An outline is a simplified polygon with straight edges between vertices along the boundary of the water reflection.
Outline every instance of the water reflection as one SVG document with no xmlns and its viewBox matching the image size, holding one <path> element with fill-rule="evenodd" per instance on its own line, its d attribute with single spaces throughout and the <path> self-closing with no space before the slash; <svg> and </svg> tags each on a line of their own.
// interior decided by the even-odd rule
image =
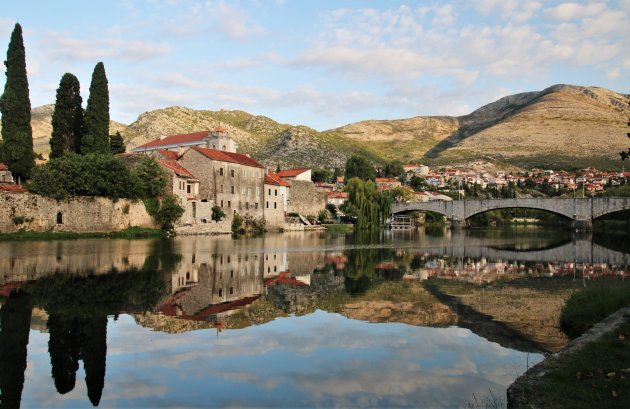
<svg viewBox="0 0 630 409">
<path fill-rule="evenodd" d="M 30 337 L 46 336 L 49 371 L 56 392 L 73 400 L 81 392 L 96 407 L 103 401 L 106 375 L 112 370 L 107 333 L 138 337 L 129 353 L 142 353 L 143 338 L 163 339 L 130 327 L 129 317 L 142 328 L 188 337 L 178 339 L 186 345 L 198 336 L 193 330 L 214 329 L 232 345 L 250 342 L 236 355 L 251 358 L 252 348 L 262 347 L 254 334 L 261 333 L 279 349 L 286 347 L 295 330 L 310 321 L 314 331 L 327 331 L 339 341 L 344 327 L 353 328 L 368 339 L 375 338 L 386 344 L 387 333 L 401 330 L 390 323 L 445 327 L 458 324 L 457 335 L 450 333 L 454 348 L 461 349 L 472 337 L 464 328 L 491 342 L 503 355 L 508 351 L 538 352 L 558 350 L 566 341 L 555 323 L 560 306 L 573 289 L 598 275 L 611 275 L 622 279 L 629 273 L 630 253 L 595 244 L 588 238 L 528 231 L 454 234 L 449 230 L 346 235 L 312 233 L 285 234 L 237 240 L 226 237 L 184 237 L 173 240 L 89 240 L 19 243 L 0 243 L 0 291 L 2 298 L 0 337 L 0 407 L 19 407 L 24 385 L 30 327 L 43 329 L 31 316 L 32 307 L 41 309 L 47 335 L 34 330 Z M 367 353 L 381 353 L 351 339 L 334 353 L 352 358 L 352 348 L 360 348 L 359 367 L 344 360 L 337 371 L 320 367 L 316 373 L 302 372 L 309 365 L 297 348 L 284 368 L 265 375 L 278 378 L 272 382 L 290 384 L 308 392 L 311 400 L 303 404 L 401 406 L 433 396 L 443 386 L 430 382 L 409 384 L 399 396 L 389 395 L 384 401 L 363 392 L 374 389 L 379 375 L 368 370 L 371 364 L 393 375 L 406 361 L 399 354 L 388 358 L 390 365 L 370 361 Z M 462 371 L 458 382 L 461 393 L 467 393 L 462 383 L 479 386 L 478 391 L 500 383 L 471 377 L 470 369 L 449 366 L 429 372 L 432 378 L 441 371 Z M 230 377 L 259 378 L 264 372 L 235 374 L 232 361 L 221 363 L 212 374 L 214 381 L 243 386 Z M 332 339 L 323 340 L 321 345 L 302 338 L 298 341 L 313 348 L 307 355 L 326 362 L 323 352 Z M 390 324 L 367 329 L 351 320 L 338 321 L 334 312 L 353 319 Z M 160 373 L 169 349 L 190 348 L 176 344 L 165 349 L 151 370 Z M 405 368 L 403 377 L 427 379 L 428 372 Z M 404 337 L 431 339 L 433 332 L 419 335 L 406 326 Z M 279 399 L 232 401 L 247 406 L 254 402 L 266 402 L 275 407 Z M 421 366 L 442 366 L 426 357 L 415 363 Z M 281 326 L 277 339 L 265 332 Z M 153 400 L 139 400 L 135 404 L 152 406 Z M 84 381 L 76 379 L 82 362 Z M 114 324 L 122 316 L 124 332 Z M 211 347 L 215 354 L 221 351 L 221 343 Z M 266 356 L 257 366 L 277 357 Z M 457 356 L 457 360 L 470 361 L 471 357 Z M 293 360 L 304 366 L 292 369 Z M 117 351 L 115 368 L 121 365 Z M 41 359 L 41 353 L 28 360 Z M 264 395 L 259 385 L 254 390 Z"/>
</svg>

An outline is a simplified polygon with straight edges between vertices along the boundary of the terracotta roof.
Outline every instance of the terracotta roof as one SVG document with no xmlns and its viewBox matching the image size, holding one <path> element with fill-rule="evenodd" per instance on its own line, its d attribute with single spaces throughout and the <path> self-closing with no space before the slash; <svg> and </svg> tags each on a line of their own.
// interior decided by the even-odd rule
<svg viewBox="0 0 630 409">
<path fill-rule="evenodd" d="M 177 152 L 172 151 L 165 149 L 157 149 L 157 150 L 165 159 L 170 160 L 177 160 L 179 156 Z"/>
<path fill-rule="evenodd" d="M 0 191 L 12 192 L 19 193 L 24 193 L 29 192 L 22 185 L 12 184 L 0 184 Z"/>
<path fill-rule="evenodd" d="M 246 155 L 212 149 L 203 148 L 196 146 L 192 148 L 205 156 L 210 159 L 220 161 L 240 164 L 253 167 L 264 168 L 261 164 L 252 158 Z"/>
<path fill-rule="evenodd" d="M 310 170 L 309 168 L 298 168 L 294 169 L 282 170 L 276 174 L 281 178 L 288 177 L 294 177 L 303 173 Z"/>
<path fill-rule="evenodd" d="M 376 178 L 375 181 L 377 183 L 394 183 L 399 182 L 399 180 L 394 178 Z"/>
<path fill-rule="evenodd" d="M 192 179 L 198 179 L 194 175 L 178 163 L 174 161 L 168 160 L 157 159 L 156 161 L 162 166 L 173 172 L 177 175 Z"/>
<path fill-rule="evenodd" d="M 218 132 L 223 133 L 221 132 L 226 132 L 226 129 L 220 125 L 213 129 L 213 132 Z"/>
<path fill-rule="evenodd" d="M 137 146 L 135 149 L 149 148 L 153 147 L 171 145 L 191 144 L 192 143 L 201 141 L 209 135 L 209 131 L 204 131 L 195 133 L 171 135 L 166 137 L 162 139 L 157 139 L 142 145 Z"/>
<path fill-rule="evenodd" d="M 348 198 L 348 192 L 327 192 L 327 197 L 330 198 L 344 198 L 342 199 Z"/>
<path fill-rule="evenodd" d="M 284 180 L 277 174 L 272 172 L 267 172 L 269 173 L 265 175 L 264 182 L 266 184 L 273 185 L 277 185 L 281 186 L 290 187 L 290 183 Z"/>
<path fill-rule="evenodd" d="M 2 163 L 0 163 L 0 171 L 6 171 L 8 170 L 8 166 L 6 164 Z"/>
</svg>

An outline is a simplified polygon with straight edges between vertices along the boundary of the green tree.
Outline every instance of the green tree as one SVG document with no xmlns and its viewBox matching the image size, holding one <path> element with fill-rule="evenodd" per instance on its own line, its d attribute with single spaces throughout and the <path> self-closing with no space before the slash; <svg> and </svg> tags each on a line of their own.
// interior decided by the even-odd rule
<svg viewBox="0 0 630 409">
<path fill-rule="evenodd" d="M 22 179 L 30 177 L 35 165 L 33 147 L 31 121 L 31 109 L 25 59 L 25 50 L 23 42 L 21 25 L 16 24 L 12 33 L 7 53 L 7 58 L 5 62 L 7 78 L 3 94 L 0 98 L 0 109 L 2 129 L 1 134 L 3 141 L 0 152 L 0 161 L 4 162 L 17 179 L 18 183 Z"/>
<path fill-rule="evenodd" d="M 122 136 L 118 130 L 115 135 L 110 135 L 110 150 L 112 154 L 125 153 L 126 149 L 126 145 L 125 144 Z"/>
<path fill-rule="evenodd" d="M 109 124 L 110 120 L 109 111 L 109 98 L 108 83 L 103 63 L 99 61 L 96 65 L 93 72 L 90 87 L 90 94 L 88 99 L 85 113 L 85 117 L 87 132 L 82 141 L 81 146 L 81 152 L 84 154 L 92 152 L 109 153 Z"/>
<path fill-rule="evenodd" d="M 401 162 L 396 160 L 395 161 L 387 162 L 382 169 L 382 177 L 389 177 L 396 178 L 404 174 L 405 172 Z"/>
<path fill-rule="evenodd" d="M 376 176 L 375 170 L 371 164 L 364 158 L 356 155 L 352 155 L 346 162 L 345 175 L 345 181 L 347 182 L 351 179 L 356 177 L 363 180 L 374 180 Z"/>
<path fill-rule="evenodd" d="M 52 117 L 52 133 L 50 142 L 51 149 L 50 158 L 56 158 L 61 156 L 66 152 L 73 152 L 80 153 L 80 145 L 85 132 L 84 112 L 82 106 L 82 99 L 80 95 L 80 86 L 78 78 L 71 73 L 67 73 L 62 76 L 57 92 L 55 107 Z"/>
<path fill-rule="evenodd" d="M 217 222 L 221 221 L 226 216 L 224 212 L 221 207 L 215 205 L 215 206 L 212 207 L 212 212 L 211 219 Z"/>
<path fill-rule="evenodd" d="M 153 158 L 145 157 L 135 169 L 131 171 L 132 179 L 133 180 L 132 185 L 135 185 L 135 195 L 140 198 L 152 198 L 160 196 L 163 194 L 167 183 L 165 172 Z"/>
<path fill-rule="evenodd" d="M 311 180 L 314 182 L 329 182 L 332 178 L 332 172 L 326 169 L 313 169 L 312 174 Z"/>
<path fill-rule="evenodd" d="M 349 194 L 347 204 L 343 207 L 347 213 L 357 217 L 357 229 L 377 229 L 382 225 L 389 214 L 391 204 L 395 198 L 389 193 L 382 193 L 378 191 L 375 184 L 371 181 L 364 181 L 358 178 L 351 178 L 346 185 L 346 190 Z"/>
<path fill-rule="evenodd" d="M 426 182 L 425 179 L 420 177 L 416 175 L 415 175 L 411 177 L 410 182 L 411 186 L 414 190 L 415 191 L 421 191 L 428 190 L 429 187 Z"/>
</svg>

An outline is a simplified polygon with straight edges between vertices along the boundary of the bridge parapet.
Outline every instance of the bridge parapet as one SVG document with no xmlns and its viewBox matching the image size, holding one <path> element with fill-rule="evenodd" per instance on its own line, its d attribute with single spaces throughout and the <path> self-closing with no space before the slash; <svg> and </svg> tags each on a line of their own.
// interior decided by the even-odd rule
<svg viewBox="0 0 630 409">
<path fill-rule="evenodd" d="M 623 210 L 630 210 L 630 198 L 606 198 L 519 198 L 497 199 L 464 200 L 444 201 L 412 202 L 393 205 L 391 210 L 392 214 L 402 213 L 412 211 L 433 211 L 444 215 L 451 219 L 453 227 L 464 227 L 468 218 L 477 214 L 492 210 L 507 208 L 526 208 L 544 210 L 561 215 L 573 220 L 578 229 L 589 229 L 593 219 L 611 213 Z"/>
</svg>

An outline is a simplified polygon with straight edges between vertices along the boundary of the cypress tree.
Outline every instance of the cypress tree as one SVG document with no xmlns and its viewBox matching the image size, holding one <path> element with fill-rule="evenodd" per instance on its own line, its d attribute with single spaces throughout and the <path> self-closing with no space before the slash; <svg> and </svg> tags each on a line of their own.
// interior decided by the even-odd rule
<svg viewBox="0 0 630 409">
<path fill-rule="evenodd" d="M 0 108 L 2 128 L 1 134 L 3 141 L 0 153 L 0 159 L 18 179 L 30 177 L 32 171 L 35 165 L 33 147 L 31 121 L 31 109 L 25 59 L 25 49 L 23 43 L 21 26 L 17 22 L 12 33 L 7 53 L 7 58 L 5 62 L 7 78 L 3 94 L 0 98 Z"/>
<path fill-rule="evenodd" d="M 80 85 L 78 79 L 72 73 L 65 73 L 62 78 L 57 93 L 55 107 L 52 117 L 52 135 L 50 140 L 51 150 L 50 158 L 54 158 L 62 156 L 66 152 L 74 152 L 79 153 L 81 141 L 85 133 L 85 128 L 84 115 L 82 107 L 82 99 L 80 95 Z"/>
<path fill-rule="evenodd" d="M 108 84 L 103 63 L 99 62 L 95 66 L 92 77 L 90 87 L 90 94 L 87 103 L 85 114 L 85 119 L 87 131 L 86 135 L 83 137 L 81 145 L 81 153 L 85 154 L 92 152 L 106 153 L 110 152 L 109 145 L 109 99 Z"/>
<path fill-rule="evenodd" d="M 123 138 L 119 131 L 117 131 L 116 134 L 110 136 L 110 150 L 112 154 L 123 153 L 126 151 L 126 146 L 124 142 Z"/>
</svg>

